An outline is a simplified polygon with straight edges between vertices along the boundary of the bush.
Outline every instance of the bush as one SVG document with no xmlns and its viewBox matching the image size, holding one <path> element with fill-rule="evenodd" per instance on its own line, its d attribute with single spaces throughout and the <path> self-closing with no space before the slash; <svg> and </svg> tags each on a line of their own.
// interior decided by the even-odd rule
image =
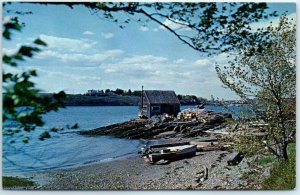
<svg viewBox="0 0 300 195">
<path fill-rule="evenodd" d="M 20 187 L 27 187 L 34 186 L 35 184 L 34 182 L 24 178 L 12 177 L 8 177 L 4 176 L 2 177 L 3 181 L 3 188 Z"/>
</svg>

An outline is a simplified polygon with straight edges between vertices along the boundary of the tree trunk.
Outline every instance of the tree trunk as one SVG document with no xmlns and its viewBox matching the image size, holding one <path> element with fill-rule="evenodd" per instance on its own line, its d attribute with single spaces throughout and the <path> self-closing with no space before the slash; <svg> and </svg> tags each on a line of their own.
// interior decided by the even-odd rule
<svg viewBox="0 0 300 195">
<path fill-rule="evenodd" d="M 279 144 L 278 142 L 277 154 L 280 159 L 281 160 L 286 161 L 288 160 L 287 149 L 287 141 L 286 143 L 283 139 L 282 142 L 281 140 Z"/>
<path fill-rule="evenodd" d="M 285 123 L 284 121 L 285 121 L 283 112 L 282 107 L 283 109 L 282 100 L 282 99 L 277 96 L 277 100 L 278 114 L 277 118 L 279 123 L 278 124 L 281 131 L 281 138 L 278 144 L 277 153 L 281 161 L 282 160 L 286 161 L 288 160 L 287 149 L 287 143 L 288 145 L 287 139 Z"/>
</svg>

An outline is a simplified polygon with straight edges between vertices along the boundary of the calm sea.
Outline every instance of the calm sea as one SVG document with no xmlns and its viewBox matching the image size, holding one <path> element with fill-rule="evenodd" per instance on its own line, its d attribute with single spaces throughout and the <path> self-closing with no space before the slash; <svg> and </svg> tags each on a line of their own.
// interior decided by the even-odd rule
<svg viewBox="0 0 300 195">
<path fill-rule="evenodd" d="M 106 136 L 82 136 L 75 132 L 82 130 L 87 130 L 125 121 L 137 117 L 138 107 L 132 106 L 97 106 L 91 107 L 87 106 L 81 107 L 77 107 L 68 107 L 57 112 L 52 112 L 45 115 L 43 120 L 46 122 L 45 127 L 35 130 L 41 132 L 44 130 L 48 130 L 52 127 L 65 128 L 61 133 L 52 133 L 52 138 L 44 141 L 39 141 L 37 135 L 31 134 L 30 140 L 28 144 L 17 142 L 13 144 L 4 144 L 13 138 L 4 136 L 3 141 L 3 175 L 20 175 L 31 172 L 65 168 L 103 161 L 106 161 L 131 155 L 136 155 L 139 149 L 143 145 L 137 140 L 119 139 Z M 207 106 L 205 108 L 220 112 L 227 112 L 230 110 L 217 106 Z M 66 128 L 66 125 L 71 126 L 78 122 L 79 128 L 74 130 Z M 182 106 L 181 110 L 188 108 L 195 106 Z M 17 141 L 21 138 L 15 138 Z"/>
</svg>

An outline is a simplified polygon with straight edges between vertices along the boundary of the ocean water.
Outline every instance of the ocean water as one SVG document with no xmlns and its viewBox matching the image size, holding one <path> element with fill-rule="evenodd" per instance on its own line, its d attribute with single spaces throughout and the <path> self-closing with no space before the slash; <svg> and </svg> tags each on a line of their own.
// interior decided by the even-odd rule
<svg viewBox="0 0 300 195">
<path fill-rule="evenodd" d="M 109 160 L 130 155 L 135 155 L 142 144 L 137 140 L 120 139 L 107 136 L 85 136 L 77 134 L 79 130 L 87 130 L 129 120 L 136 117 L 138 112 L 138 107 L 130 106 L 97 106 L 93 107 L 85 106 L 81 107 L 68 107 L 57 112 L 50 112 L 44 116 L 45 126 L 35 130 L 40 133 L 32 133 L 28 144 L 23 143 L 21 138 L 4 136 L 3 141 L 3 166 L 2 170 L 4 175 L 20 175 L 31 172 L 72 167 L 90 163 Z M 58 133 L 51 133 L 52 137 L 43 141 L 38 140 L 38 134 L 53 127 L 64 128 L 64 130 Z M 71 126 L 78 122 L 79 129 L 67 129 L 67 125 Z M 13 144 L 4 144 L 13 139 L 20 141 Z"/>
<path fill-rule="evenodd" d="M 131 155 L 136 155 L 139 149 L 142 145 L 139 140 L 120 139 L 107 136 L 85 136 L 77 134 L 79 130 L 88 130 L 112 124 L 126 121 L 137 117 L 138 107 L 134 106 L 95 106 L 91 107 L 88 106 L 68 107 L 57 112 L 53 112 L 49 113 L 44 116 L 45 126 L 36 130 L 40 133 L 31 133 L 28 145 L 20 142 L 21 138 L 3 136 L 3 168 L 2 170 L 4 175 L 20 175 L 32 172 L 65 168 L 78 166 L 91 163 L 110 160 Z M 48 130 L 53 127 L 64 128 L 63 132 L 51 133 L 52 137 L 43 141 L 39 141 L 37 135 L 45 130 Z M 231 112 L 229 110 L 219 106 L 206 106 L 206 108 L 219 112 Z M 78 123 L 79 129 L 67 129 L 67 125 L 71 126 L 75 123 Z M 6 144 L 12 139 L 20 141 L 13 144 Z M 189 108 L 195 108 L 195 106 L 182 106 L 181 110 Z"/>
</svg>

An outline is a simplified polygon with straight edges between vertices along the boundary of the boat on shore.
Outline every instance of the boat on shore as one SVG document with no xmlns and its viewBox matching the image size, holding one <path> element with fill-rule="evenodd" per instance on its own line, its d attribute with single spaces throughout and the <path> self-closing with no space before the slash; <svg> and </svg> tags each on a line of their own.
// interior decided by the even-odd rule
<svg viewBox="0 0 300 195">
<path fill-rule="evenodd" d="M 177 146 L 165 147 L 164 148 L 160 147 L 160 150 L 153 151 L 153 147 L 150 146 L 149 149 L 144 152 L 144 157 L 143 157 L 146 163 L 149 163 L 154 164 L 160 160 L 173 161 L 192 157 L 196 155 L 197 147 L 196 145 L 192 145 L 188 144 L 189 145 L 181 145 Z"/>
</svg>

